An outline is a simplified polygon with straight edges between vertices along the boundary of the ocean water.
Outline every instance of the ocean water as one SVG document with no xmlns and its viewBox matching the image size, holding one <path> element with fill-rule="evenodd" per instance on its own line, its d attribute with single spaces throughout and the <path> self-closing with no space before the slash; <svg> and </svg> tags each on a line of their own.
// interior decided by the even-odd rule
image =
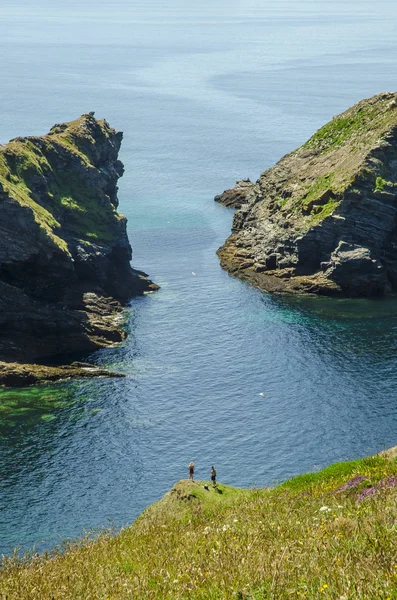
<svg viewBox="0 0 397 600">
<path fill-rule="evenodd" d="M 221 271 L 215 252 L 230 232 L 232 212 L 214 203 L 212 197 L 242 177 L 258 178 L 260 172 L 308 138 L 319 126 L 361 98 L 396 88 L 397 43 L 395 33 L 397 6 L 394 0 L 298 0 L 202 0 L 198 2 L 143 0 L 94 1 L 2 0 L 0 24 L 0 142 L 19 135 L 42 134 L 55 124 L 92 110 L 125 133 L 121 156 L 127 170 L 120 184 L 120 209 L 128 216 L 135 266 L 144 270 L 162 287 L 158 293 L 133 300 L 125 318 L 130 335 L 124 346 L 96 353 L 90 359 L 128 374 L 126 379 L 62 383 L 48 387 L 0 392 L 0 552 L 36 547 L 40 551 L 91 529 L 127 524 L 187 473 L 188 462 L 195 460 L 198 478 L 208 478 L 211 465 L 216 465 L 220 481 L 237 486 L 265 486 L 336 461 L 366 455 L 397 444 L 397 300 L 377 301 L 271 297 Z"/>
</svg>

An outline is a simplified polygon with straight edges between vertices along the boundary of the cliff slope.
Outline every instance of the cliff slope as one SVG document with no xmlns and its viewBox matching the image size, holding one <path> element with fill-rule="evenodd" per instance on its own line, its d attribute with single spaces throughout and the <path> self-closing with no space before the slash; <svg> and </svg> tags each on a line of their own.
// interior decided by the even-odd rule
<svg viewBox="0 0 397 600">
<path fill-rule="evenodd" d="M 214 488 L 207 482 L 179 481 L 164 498 L 147 509 L 132 526 L 115 535 L 105 533 L 96 540 L 89 539 L 64 546 L 64 553 L 38 557 L 32 556 L 22 563 L 15 557 L 5 560 L 0 573 L 0 597 L 9 600 L 73 600 L 79 598 L 124 600 L 128 598 L 171 600 L 285 600 L 305 598 L 312 600 L 383 600 L 395 598 L 397 593 L 397 504 L 396 449 L 385 454 L 330 466 L 322 471 L 299 476 L 275 488 L 261 489 L 239 489 L 219 484 Z"/>
<path fill-rule="evenodd" d="M 2 217 L 0 223 L 0 361 L 30 362 L 56 355 L 90 351 L 121 341 L 125 335 L 117 323 L 121 308 L 130 298 L 155 288 L 144 274 L 130 268 L 131 249 L 126 232 L 126 219 L 117 212 L 117 180 L 123 173 L 123 165 L 117 158 L 123 134 L 111 128 L 105 120 L 97 120 L 91 112 L 72 122 L 56 125 L 45 136 L 17 138 L 0 147 L 0 203 Z"/>
<path fill-rule="evenodd" d="M 233 188 L 216 197 L 218 202 L 240 209 L 235 213 L 231 235 L 218 251 L 222 266 L 232 274 L 248 281 L 266 291 L 353 296 L 379 296 L 397 292 L 397 93 L 383 93 L 360 102 L 332 120 L 318 131 L 301 147 L 284 157 L 274 166 L 264 172 L 256 183 L 241 181 Z"/>
</svg>

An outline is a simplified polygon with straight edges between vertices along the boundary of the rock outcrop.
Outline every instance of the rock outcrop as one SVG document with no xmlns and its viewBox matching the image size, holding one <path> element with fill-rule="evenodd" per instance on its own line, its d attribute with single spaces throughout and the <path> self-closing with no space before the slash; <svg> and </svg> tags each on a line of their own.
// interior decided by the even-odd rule
<svg viewBox="0 0 397 600">
<path fill-rule="evenodd" d="M 77 378 L 82 379 L 104 377 L 123 378 L 125 375 L 104 369 L 91 364 L 77 362 L 73 362 L 68 365 L 53 366 L 38 364 L 4 363 L 0 361 L 0 381 L 3 386 L 8 387 L 26 387 L 41 383 L 48 383 L 63 379 Z"/>
<path fill-rule="evenodd" d="M 238 180 L 234 188 L 227 190 L 225 190 L 222 194 L 215 196 L 215 201 L 229 208 L 239 209 L 244 204 L 248 203 L 254 196 L 254 187 L 252 183 L 249 178 L 246 179 Z"/>
<path fill-rule="evenodd" d="M 240 208 L 234 215 L 232 234 L 218 251 L 222 267 L 234 275 L 252 283 L 265 291 L 352 296 L 381 296 L 397 292 L 397 93 L 382 93 L 370 99 L 363 100 L 332 120 L 318 131 L 301 147 L 281 159 L 276 165 L 264 172 L 256 183 L 238 182 L 236 187 L 215 198 L 223 204 Z"/>
<path fill-rule="evenodd" d="M 25 363 L 43 361 L 48 357 L 88 352 L 120 342 L 126 336 L 120 326 L 120 314 L 123 306 L 132 297 L 157 288 L 144 274 L 130 268 L 131 250 L 126 231 L 126 219 L 117 212 L 117 182 L 123 173 L 123 165 L 117 158 L 123 134 L 111 128 L 105 120 L 98 120 L 90 113 L 72 122 L 56 125 L 45 136 L 17 138 L 0 147 L 0 204 L 2 217 L 0 223 L 0 361 Z"/>
</svg>

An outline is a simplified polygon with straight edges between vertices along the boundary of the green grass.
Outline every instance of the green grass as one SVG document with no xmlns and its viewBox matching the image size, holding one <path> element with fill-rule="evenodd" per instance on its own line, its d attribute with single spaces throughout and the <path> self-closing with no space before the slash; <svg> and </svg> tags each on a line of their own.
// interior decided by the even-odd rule
<svg viewBox="0 0 397 600">
<path fill-rule="evenodd" d="M 54 214 L 59 214 L 63 227 L 80 239 L 110 242 L 118 235 L 118 223 L 123 218 L 109 201 L 102 201 L 102 192 L 93 187 L 88 187 L 82 178 L 76 175 L 72 177 L 67 173 L 54 171 L 54 182 L 50 188 L 52 196 L 52 203 Z"/>
<path fill-rule="evenodd" d="M 328 190 L 332 191 L 332 185 L 335 173 L 331 172 L 327 175 L 318 177 L 309 188 L 306 195 L 302 201 L 303 204 L 307 204 L 312 201 L 318 199 L 322 194 Z"/>
<path fill-rule="evenodd" d="M 316 132 L 304 146 L 308 147 L 316 145 L 320 143 L 325 143 L 328 149 L 339 146 L 345 140 L 350 136 L 352 132 L 359 129 L 363 122 L 364 112 L 361 110 L 356 113 L 358 114 L 347 117 L 340 117 L 333 120 L 325 125 Z"/>
<path fill-rule="evenodd" d="M 324 150 L 329 151 L 340 146 L 355 133 L 359 133 L 368 126 L 373 118 L 377 113 L 377 109 L 371 106 L 367 106 L 350 112 L 350 114 L 344 114 L 335 118 L 319 129 L 303 146 L 305 148 L 322 147 Z"/>
<path fill-rule="evenodd" d="M 318 225 L 327 217 L 333 214 L 334 212 L 340 204 L 340 201 L 335 199 L 331 199 L 324 205 L 319 207 L 318 212 L 311 214 L 306 223 L 306 228 Z"/>
<path fill-rule="evenodd" d="M 384 188 L 387 183 L 387 181 L 381 177 L 378 176 L 376 179 L 375 186 L 375 191 L 383 191 Z"/>
<path fill-rule="evenodd" d="M 360 102 L 321 127 L 306 143 L 283 159 L 293 168 L 287 180 L 275 193 L 268 192 L 277 205 L 278 209 L 283 209 L 289 220 L 296 224 L 297 231 L 303 234 L 312 227 L 318 225 L 335 211 L 343 201 L 347 190 L 358 187 L 358 180 L 374 182 L 375 190 L 383 190 L 385 185 L 393 185 L 381 177 L 376 177 L 376 170 L 368 158 L 373 149 L 383 144 L 384 140 L 397 125 L 397 113 L 394 95 L 382 94 Z M 284 192 L 288 190 L 288 198 L 283 199 Z"/>
<path fill-rule="evenodd" d="M 203 489 L 204 482 L 180 481 L 162 500 L 148 508 L 134 524 L 117 534 L 105 531 L 96 539 L 86 539 L 47 556 L 32 556 L 24 560 L 13 557 L 5 561 L 0 578 L 0 597 L 5 600 L 89 599 L 94 600 L 154 599 L 187 600 L 278 599 L 397 600 L 397 488 L 379 488 L 375 494 L 361 502 L 356 501 L 361 489 L 397 475 L 397 464 L 392 454 L 335 464 L 321 471 L 296 477 L 275 488 L 261 489 L 239 489 L 219 484 L 220 493 L 208 483 L 209 491 Z M 340 486 L 358 475 L 366 477 L 357 488 L 341 491 Z"/>
<path fill-rule="evenodd" d="M 0 185 L 3 191 L 23 206 L 31 209 L 34 219 L 52 243 L 64 252 L 69 253 L 66 242 L 57 234 L 60 232 L 60 224 L 51 212 L 35 200 L 27 182 L 30 178 L 36 175 L 42 176 L 42 171 L 45 161 L 44 157 L 38 158 L 33 151 L 29 142 L 21 141 L 17 142 L 12 141 L 4 149 L 0 149 Z"/>
<path fill-rule="evenodd" d="M 391 100 L 390 97 L 378 97 L 371 99 L 362 101 L 342 114 L 335 117 L 316 132 L 302 147 L 304 149 L 318 149 L 323 153 L 327 153 L 349 142 L 353 152 L 359 152 L 364 148 L 371 145 L 374 141 L 379 139 L 383 132 L 393 127 L 396 123 L 396 115 L 395 106 L 390 107 Z"/>
<path fill-rule="evenodd" d="M 62 251 L 68 253 L 68 245 L 62 237 L 66 234 L 71 234 L 79 239 L 106 243 L 112 241 L 119 232 L 119 223 L 122 218 L 102 191 L 85 183 L 87 174 L 96 168 L 90 163 L 89 150 L 97 141 L 86 124 L 86 116 L 75 121 L 54 128 L 38 142 L 33 138 L 17 138 L 0 148 L 0 184 L 3 191 L 23 206 L 30 208 L 36 222 L 43 231 L 43 236 Z M 109 137 L 108 125 L 103 121 L 93 121 L 92 125 L 99 140 Z M 64 164 L 63 170 L 59 169 L 59 164 Z"/>
</svg>

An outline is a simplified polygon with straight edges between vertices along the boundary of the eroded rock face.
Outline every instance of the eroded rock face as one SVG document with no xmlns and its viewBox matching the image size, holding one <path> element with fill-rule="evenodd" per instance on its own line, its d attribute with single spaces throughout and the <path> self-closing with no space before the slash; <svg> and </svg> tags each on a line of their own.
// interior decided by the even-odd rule
<svg viewBox="0 0 397 600">
<path fill-rule="evenodd" d="M 92 114 L 87 114 L 73 122 L 57 125 L 42 137 L 17 138 L 0 148 L 0 344 L 0 361 L 34 362 L 54 355 L 92 351 L 121 341 L 125 335 L 119 324 L 121 307 L 132 297 L 157 288 L 143 273 L 133 270 L 130 265 L 132 251 L 126 234 L 126 219 L 117 212 L 117 180 L 123 173 L 123 164 L 117 159 L 122 137 L 104 121 L 96 120 Z"/>
<path fill-rule="evenodd" d="M 245 182 L 244 188 L 240 184 L 216 198 L 224 204 L 233 207 L 233 193 L 236 199 L 235 207 L 240 203 L 243 190 L 247 200 L 234 215 L 232 234 L 218 252 L 223 267 L 236 276 L 249 281 L 266 291 L 353 296 L 379 296 L 397 292 L 397 93 L 384 93 L 360 102 L 328 123 L 302 146 L 284 157 L 273 167 L 264 172 L 256 183 Z"/>
<path fill-rule="evenodd" d="M 236 209 L 241 208 L 242 205 L 248 203 L 253 196 L 253 185 L 249 178 L 245 179 L 239 180 L 236 183 L 235 187 L 224 191 L 222 194 L 215 196 L 215 201 L 227 207 Z"/>
</svg>

